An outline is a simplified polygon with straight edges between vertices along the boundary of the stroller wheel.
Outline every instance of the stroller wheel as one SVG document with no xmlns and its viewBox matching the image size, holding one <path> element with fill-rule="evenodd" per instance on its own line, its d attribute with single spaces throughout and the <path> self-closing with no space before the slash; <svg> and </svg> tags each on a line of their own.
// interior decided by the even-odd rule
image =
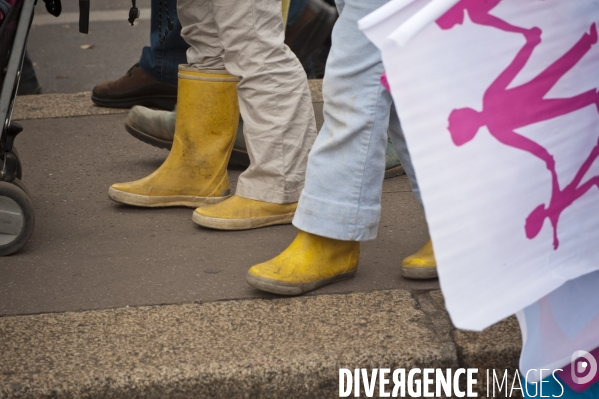
<svg viewBox="0 0 599 399">
<path fill-rule="evenodd" d="M 31 200 L 24 190 L 18 186 L 23 184 L 19 181 L 16 185 L 6 182 L 0 182 L 0 256 L 8 255 L 17 251 L 27 242 L 33 231 L 35 220 L 34 209 Z"/>
<path fill-rule="evenodd" d="M 22 170 L 23 170 L 21 161 L 20 156 L 15 145 L 10 152 L 15 156 L 17 162 L 16 166 L 15 177 L 19 179 L 22 179 Z M 0 154 L 0 163 L 1 165 L 4 160 L 4 154 Z"/>
<path fill-rule="evenodd" d="M 22 179 L 22 169 L 23 171 L 21 160 L 19 154 L 15 145 L 14 144 L 11 152 L 15 155 L 15 156 L 17 160 L 17 167 L 16 174 L 16 178 L 21 179 Z"/>
<path fill-rule="evenodd" d="M 14 185 L 18 187 L 30 198 L 31 198 L 31 194 L 24 182 L 19 179 L 20 178 L 15 178 L 15 180 L 11 183 Z"/>
</svg>

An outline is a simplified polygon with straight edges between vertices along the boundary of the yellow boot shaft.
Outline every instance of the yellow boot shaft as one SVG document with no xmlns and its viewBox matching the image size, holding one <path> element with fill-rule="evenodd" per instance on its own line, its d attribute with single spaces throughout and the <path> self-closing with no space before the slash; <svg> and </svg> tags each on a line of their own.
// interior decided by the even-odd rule
<svg viewBox="0 0 599 399">
<path fill-rule="evenodd" d="M 285 30 L 287 24 L 289 11 L 290 5 L 290 0 L 282 0 L 282 8 L 283 26 Z"/>
<path fill-rule="evenodd" d="M 178 105 L 175 134 L 171 151 L 163 164 L 154 172 L 145 178 L 129 183 L 114 184 L 109 191 L 109 197 L 118 202 L 140 206 L 185 206 L 196 207 L 221 201 L 231 196 L 227 172 L 227 166 L 236 134 L 239 115 L 236 87 L 239 79 L 223 71 L 202 71 L 183 65 L 179 65 Z"/>
<path fill-rule="evenodd" d="M 233 146 L 239 120 L 239 107 L 236 88 L 239 79 L 223 71 L 200 71 L 184 65 L 179 65 L 178 102 L 177 115 L 172 149 L 165 163 L 165 167 L 171 167 L 176 170 L 186 169 L 188 173 L 182 173 L 175 176 L 165 176 L 169 183 L 175 179 L 175 190 L 186 190 L 189 195 L 208 197 L 228 196 L 230 187 L 227 172 L 227 166 Z"/>
</svg>

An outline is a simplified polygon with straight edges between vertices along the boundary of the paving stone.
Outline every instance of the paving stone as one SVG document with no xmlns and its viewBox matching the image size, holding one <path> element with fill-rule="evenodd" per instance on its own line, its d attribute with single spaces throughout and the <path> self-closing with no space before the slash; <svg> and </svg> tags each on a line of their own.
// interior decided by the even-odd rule
<svg viewBox="0 0 599 399">
<path fill-rule="evenodd" d="M 200 398 L 317 398 L 338 397 L 340 367 L 352 369 L 381 367 L 410 369 L 416 367 L 448 368 L 458 366 L 454 343 L 431 327 L 431 322 L 408 291 L 396 290 L 349 294 L 272 300 L 250 300 L 117 309 L 72 313 L 0 317 L 0 397 L 5 398 Z"/>
<path fill-rule="evenodd" d="M 487 398 L 487 370 L 489 370 L 489 389 L 490 397 L 502 398 L 506 397 L 521 398 L 521 391 L 514 390 L 510 397 L 510 391 L 518 365 L 522 344 L 521 333 L 516 317 L 511 317 L 486 329 L 482 332 L 476 332 L 460 330 L 454 330 L 453 334 L 458 352 L 460 367 L 467 368 L 475 368 L 479 369 L 477 389 L 481 398 Z M 502 395 L 497 387 L 493 397 L 493 371 L 501 381 L 507 370 L 507 379 L 509 387 L 507 396 L 505 393 L 505 385 Z M 443 297 L 440 291 L 435 290 L 427 293 L 434 301 L 440 309 L 445 309 Z M 518 383 L 515 387 L 521 387 Z"/>
</svg>

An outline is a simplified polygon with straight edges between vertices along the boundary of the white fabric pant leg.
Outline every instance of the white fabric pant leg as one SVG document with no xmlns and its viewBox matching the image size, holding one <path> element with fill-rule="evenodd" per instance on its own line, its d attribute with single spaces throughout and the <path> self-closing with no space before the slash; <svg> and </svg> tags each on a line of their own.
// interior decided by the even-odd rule
<svg viewBox="0 0 599 399">
<path fill-rule="evenodd" d="M 280 0 L 178 0 L 178 13 L 182 26 L 182 36 L 191 46 L 187 54 L 188 63 L 199 69 L 212 69 L 225 68 L 230 73 L 241 78 L 237 88 L 241 113 L 244 123 L 244 133 L 251 164 L 239 177 L 236 194 L 243 197 L 274 203 L 288 203 L 297 201 L 304 185 L 305 173 L 308 154 L 316 136 L 316 128 L 310 93 L 305 72 L 297 58 L 284 43 L 284 32 Z M 197 112 L 201 112 L 200 104 Z"/>
<path fill-rule="evenodd" d="M 324 123 L 309 157 L 306 182 L 293 223 L 299 229 L 318 235 L 341 240 L 368 240 L 376 237 L 381 208 L 381 197 L 388 129 L 392 141 L 416 191 L 417 185 L 399 122 L 395 113 L 390 126 L 392 98 L 379 82 L 383 69 L 380 52 L 358 29 L 357 20 L 384 4 L 388 0 L 346 0 L 337 2 L 340 16 L 333 30 L 332 46 L 327 63 L 323 85 L 324 107 Z"/>
</svg>

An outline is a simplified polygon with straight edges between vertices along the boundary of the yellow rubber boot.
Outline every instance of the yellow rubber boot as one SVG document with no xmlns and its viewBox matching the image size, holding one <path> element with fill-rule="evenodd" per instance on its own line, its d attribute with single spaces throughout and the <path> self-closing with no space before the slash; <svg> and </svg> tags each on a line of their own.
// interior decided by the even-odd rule
<svg viewBox="0 0 599 399">
<path fill-rule="evenodd" d="M 113 184 L 109 190 L 109 197 L 114 201 L 125 204 L 144 207 L 184 206 L 195 207 L 217 203 L 231 196 L 227 172 L 227 166 L 235 138 L 239 119 L 239 109 L 236 88 L 239 79 L 229 74 L 225 70 L 211 71 L 202 71 L 180 64 L 179 70 L 177 115 L 172 149 L 164 163 L 154 172 L 145 178 L 133 182 Z"/>
<path fill-rule="evenodd" d="M 291 223 L 297 207 L 297 202 L 286 204 L 278 204 L 254 200 L 234 195 L 230 198 L 218 204 L 202 207 L 195 210 L 192 219 L 195 223 L 201 226 L 222 230 L 242 230 L 251 229 L 274 225 Z"/>
<path fill-rule="evenodd" d="M 284 295 L 299 295 L 316 289 L 325 285 L 353 277 L 357 269 L 360 250 L 360 243 L 355 241 L 345 241 L 327 238 L 308 233 L 300 230 L 295 239 L 288 248 L 279 255 L 269 261 L 251 267 L 247 273 L 246 280 L 253 287 L 268 292 Z"/>
<path fill-rule="evenodd" d="M 437 271 L 437 267 L 431 239 L 418 251 L 402 260 L 401 272 L 402 276 L 412 279 L 429 279 L 438 277 Z"/>
<path fill-rule="evenodd" d="M 290 5 L 290 0 L 282 0 L 282 11 L 283 23 L 283 27 L 285 28 L 287 24 L 289 11 Z"/>
</svg>

